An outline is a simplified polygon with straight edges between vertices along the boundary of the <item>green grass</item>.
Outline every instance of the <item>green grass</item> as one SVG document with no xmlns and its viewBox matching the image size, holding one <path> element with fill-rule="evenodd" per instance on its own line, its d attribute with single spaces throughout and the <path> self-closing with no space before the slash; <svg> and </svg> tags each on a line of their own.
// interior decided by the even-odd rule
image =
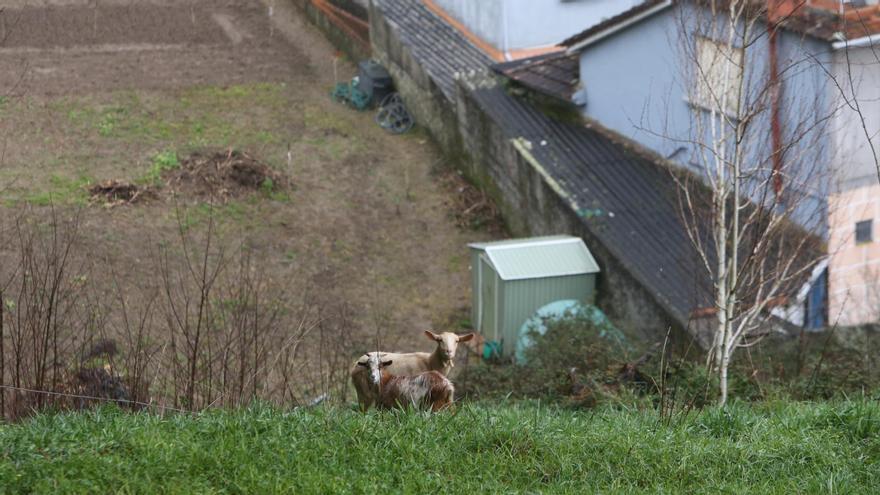
<svg viewBox="0 0 880 495">
<path fill-rule="evenodd" d="M 127 142 L 175 143 L 192 148 L 210 146 L 237 146 L 245 143 L 276 144 L 282 140 L 272 129 L 260 129 L 252 121 L 261 119 L 260 112 L 275 112 L 280 116 L 290 105 L 283 91 L 284 84 L 264 84 L 260 83 L 226 87 L 202 86 L 188 89 L 173 97 L 142 96 L 132 91 L 113 92 L 100 103 L 87 98 L 65 98 L 52 103 L 53 110 L 66 113 L 68 121 L 73 127 L 88 133 L 95 133 L 102 138 Z"/>
<path fill-rule="evenodd" d="M 40 206 L 46 206 L 54 204 L 59 205 L 85 205 L 88 201 L 88 193 L 86 188 L 93 181 L 90 177 L 83 175 L 73 178 L 60 175 L 54 174 L 49 177 L 50 187 L 46 190 L 27 195 L 24 199 L 28 203 Z"/>
<path fill-rule="evenodd" d="M 0 490 L 11 493 L 567 493 L 877 493 L 880 488 L 880 407 L 876 402 L 856 401 L 818 404 L 779 403 L 749 406 L 736 404 L 727 411 L 714 409 L 668 422 L 651 412 L 604 410 L 576 412 L 527 404 L 499 406 L 484 404 L 460 406 L 458 414 L 372 413 L 365 415 L 344 409 L 280 410 L 258 405 L 238 412 L 216 411 L 191 417 L 127 414 L 111 408 L 89 413 L 38 416 L 19 425 L 0 427 Z"/>
</svg>

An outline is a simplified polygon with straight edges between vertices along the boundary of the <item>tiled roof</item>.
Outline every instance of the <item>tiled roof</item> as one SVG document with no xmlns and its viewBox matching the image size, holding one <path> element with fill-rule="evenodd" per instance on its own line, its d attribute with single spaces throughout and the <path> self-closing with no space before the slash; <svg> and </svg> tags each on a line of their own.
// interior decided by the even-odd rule
<svg viewBox="0 0 880 495">
<path fill-rule="evenodd" d="M 374 0 L 375 7 L 381 10 L 387 20 L 396 30 L 401 42 L 405 43 L 423 68 L 434 80 L 446 97 L 452 102 L 455 94 L 455 73 L 484 68 L 493 62 L 491 58 L 476 47 L 459 32 L 433 13 L 420 0 Z"/>
<path fill-rule="evenodd" d="M 492 65 L 493 70 L 533 90 L 570 102 L 579 81 L 579 60 L 577 56 L 559 52 Z"/>
<path fill-rule="evenodd" d="M 851 40 L 874 34 L 880 34 L 880 5 L 870 5 L 862 7 L 853 7 L 853 3 L 845 2 L 843 15 L 839 13 L 840 4 L 835 0 L 777 0 L 773 12 L 768 13 L 767 6 L 769 2 L 765 0 L 754 0 L 755 15 L 775 18 L 782 28 L 829 42 L 840 41 L 844 39 Z M 610 33 L 612 29 L 632 20 L 665 3 L 666 0 L 648 0 L 587 29 L 561 42 L 560 46 L 571 48 L 581 42 L 605 32 Z M 708 5 L 711 0 L 690 0 L 699 4 Z M 724 10 L 724 0 L 715 0 L 720 10 Z"/>
<path fill-rule="evenodd" d="M 838 13 L 840 5 L 833 1 L 834 5 L 816 4 L 798 2 L 792 7 L 793 12 L 783 15 L 780 25 L 784 28 L 830 42 L 856 39 L 867 36 L 880 33 L 880 5 L 870 5 L 855 9 L 849 2 L 843 4 L 845 9 L 842 15 Z"/>
</svg>

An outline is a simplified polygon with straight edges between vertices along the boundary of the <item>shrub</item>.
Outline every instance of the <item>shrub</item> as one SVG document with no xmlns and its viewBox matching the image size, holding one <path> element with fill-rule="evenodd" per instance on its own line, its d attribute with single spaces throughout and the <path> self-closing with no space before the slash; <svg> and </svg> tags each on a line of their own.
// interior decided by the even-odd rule
<svg viewBox="0 0 880 495">
<path fill-rule="evenodd" d="M 609 333 L 607 327 L 599 325 L 581 314 L 548 323 L 548 330 L 544 335 L 534 332 L 530 335 L 533 343 L 525 352 L 525 362 L 521 364 L 481 362 L 469 365 L 456 381 L 459 395 L 487 399 L 512 398 L 536 398 L 581 407 L 590 407 L 603 402 L 634 404 L 640 402 L 639 397 L 653 387 L 653 380 L 634 366 L 628 373 L 625 365 L 638 356 L 637 346 Z"/>
</svg>

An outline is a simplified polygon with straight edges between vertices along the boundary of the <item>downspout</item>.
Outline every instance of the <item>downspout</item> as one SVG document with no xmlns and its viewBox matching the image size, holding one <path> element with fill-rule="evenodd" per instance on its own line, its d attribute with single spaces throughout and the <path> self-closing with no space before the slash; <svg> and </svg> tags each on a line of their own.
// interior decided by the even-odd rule
<svg viewBox="0 0 880 495">
<path fill-rule="evenodd" d="M 771 122 L 772 158 L 773 165 L 772 169 L 773 187 L 777 202 L 781 201 L 780 195 L 783 187 L 782 169 L 784 165 L 783 154 L 783 136 L 781 118 L 781 107 L 783 87 L 779 77 L 778 46 L 778 26 L 777 21 L 780 16 L 778 0 L 770 0 L 770 6 L 767 24 L 768 33 L 769 69 L 769 83 L 771 90 Z"/>
</svg>

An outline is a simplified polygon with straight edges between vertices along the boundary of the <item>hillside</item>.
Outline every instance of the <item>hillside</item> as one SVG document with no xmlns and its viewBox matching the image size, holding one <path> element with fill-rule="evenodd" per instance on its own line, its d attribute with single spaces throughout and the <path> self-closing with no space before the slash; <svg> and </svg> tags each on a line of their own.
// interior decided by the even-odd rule
<svg viewBox="0 0 880 495">
<path fill-rule="evenodd" d="M 236 412 L 214 411 L 195 416 L 129 414 L 110 408 L 89 413 L 42 415 L 20 424 L 0 426 L 0 486 L 4 492 L 73 493 L 412 493 L 588 492 L 711 493 L 876 493 L 880 488 L 880 405 L 866 400 L 823 404 L 780 403 L 754 406 L 735 405 L 726 412 L 716 409 L 664 421 L 652 412 L 603 410 L 578 412 L 533 405 L 464 405 L 456 415 L 373 413 L 366 415 L 340 409 L 303 409 L 286 412 L 259 405 Z"/>
</svg>

